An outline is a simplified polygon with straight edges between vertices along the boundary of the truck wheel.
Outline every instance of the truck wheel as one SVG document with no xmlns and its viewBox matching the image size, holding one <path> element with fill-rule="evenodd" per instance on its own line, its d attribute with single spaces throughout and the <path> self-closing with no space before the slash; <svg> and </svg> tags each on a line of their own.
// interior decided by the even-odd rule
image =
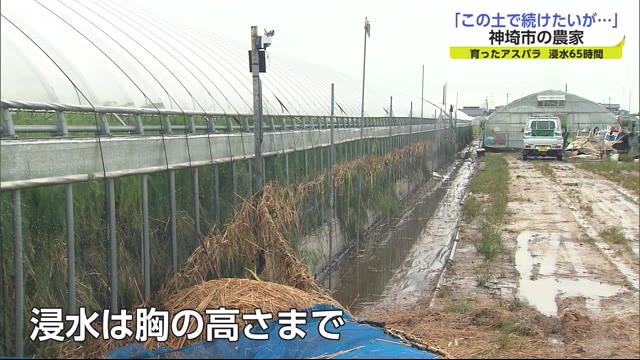
<svg viewBox="0 0 640 360">
<path fill-rule="evenodd" d="M 526 153 L 523 153 L 522 158 L 523 161 L 527 161 L 528 159 L 528 157 Z"/>
</svg>

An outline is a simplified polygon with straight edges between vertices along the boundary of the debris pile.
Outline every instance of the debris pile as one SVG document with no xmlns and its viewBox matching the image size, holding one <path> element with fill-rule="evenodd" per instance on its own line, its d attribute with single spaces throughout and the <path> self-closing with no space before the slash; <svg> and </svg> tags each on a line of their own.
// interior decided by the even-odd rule
<svg viewBox="0 0 640 360">
<path fill-rule="evenodd" d="M 621 128 L 610 127 L 606 130 L 599 130 L 597 127 L 591 130 L 582 130 L 578 131 L 574 139 L 564 150 L 572 154 L 571 158 L 595 159 L 595 160 L 604 158 L 606 155 L 623 151 L 628 148 L 625 144 L 628 138 L 627 133 Z"/>
</svg>

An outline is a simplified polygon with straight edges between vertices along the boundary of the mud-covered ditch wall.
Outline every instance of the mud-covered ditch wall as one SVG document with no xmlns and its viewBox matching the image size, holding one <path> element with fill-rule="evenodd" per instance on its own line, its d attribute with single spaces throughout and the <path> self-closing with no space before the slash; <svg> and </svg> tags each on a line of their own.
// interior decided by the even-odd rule
<svg viewBox="0 0 640 360">
<path fill-rule="evenodd" d="M 339 260 L 345 251 L 352 248 L 365 247 L 368 240 L 365 234 L 379 221 L 398 215 L 401 201 L 408 201 L 414 190 L 423 185 L 432 177 L 434 173 L 452 163 L 456 153 L 469 142 L 462 131 L 459 135 L 457 147 L 453 142 L 453 138 L 449 132 L 429 134 L 410 151 L 401 151 L 401 158 L 394 158 L 392 165 L 385 163 L 382 167 L 373 169 L 365 164 L 353 163 L 350 172 L 353 176 L 347 176 L 345 185 L 338 188 L 336 196 L 339 200 L 337 208 L 333 215 L 328 214 L 321 225 L 303 234 L 298 246 L 298 252 L 311 272 L 320 280 L 327 275 L 330 266 Z M 358 203 L 358 174 L 364 174 L 367 179 L 364 183 L 362 193 Z M 311 209 L 306 209 L 311 217 L 313 213 L 322 214 L 313 205 Z"/>
<path fill-rule="evenodd" d="M 242 160 L 190 169 L 174 170 L 174 180 L 165 173 L 147 174 L 149 235 L 151 303 L 205 280 L 227 277 L 246 277 L 286 284 L 305 290 L 321 290 L 312 277 L 320 275 L 349 247 L 363 245 L 366 229 L 383 216 L 395 213 L 401 200 L 411 195 L 411 191 L 429 178 L 433 172 L 453 160 L 457 151 L 472 141 L 472 127 L 461 127 L 335 144 L 333 170 L 329 170 L 332 147 L 324 147 L 265 157 L 266 186 L 260 194 L 253 194 L 251 160 Z M 29 319 L 31 308 L 49 307 L 68 308 L 65 212 L 65 186 L 50 186 L 21 190 L 21 205 L 25 300 L 25 319 Z M 110 308 L 110 274 L 106 218 L 105 181 L 91 180 L 74 185 L 73 203 L 75 223 L 76 279 L 76 305 L 84 307 L 88 313 Z M 118 276 L 118 307 L 129 308 L 145 303 L 144 292 L 143 202 L 140 176 L 128 176 L 114 179 Z M 14 200 L 9 192 L 0 193 L 1 283 L 0 349 L 2 353 L 13 353 L 15 317 L 14 218 Z M 177 245 L 173 249 L 169 201 L 169 181 L 175 182 Z M 25 354 L 47 353 L 43 346 L 27 342 Z M 194 204 L 199 204 L 199 217 L 194 219 Z"/>
</svg>

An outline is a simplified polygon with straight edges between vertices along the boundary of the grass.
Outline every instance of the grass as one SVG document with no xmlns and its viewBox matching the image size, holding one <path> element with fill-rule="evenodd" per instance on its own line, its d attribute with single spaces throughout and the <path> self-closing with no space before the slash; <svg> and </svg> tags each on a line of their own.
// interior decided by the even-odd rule
<svg viewBox="0 0 640 360">
<path fill-rule="evenodd" d="M 625 245 L 628 244 L 629 241 L 619 229 L 614 227 L 610 227 L 602 231 L 598 234 L 606 241 L 609 243 Z"/>
<path fill-rule="evenodd" d="M 522 301 L 519 296 L 515 295 L 514 295 L 513 299 L 509 302 L 508 306 L 509 310 L 514 311 L 515 311 L 519 310 L 522 306 L 523 305 Z"/>
<path fill-rule="evenodd" d="M 507 162 L 502 154 L 487 154 L 484 158 L 485 166 L 483 170 L 478 170 L 474 175 L 470 184 L 470 192 L 478 194 L 486 194 L 488 206 L 470 195 L 463 205 L 463 212 L 464 220 L 468 223 L 475 218 L 480 218 L 480 238 L 475 243 L 475 248 L 484 258 L 485 262 L 475 274 L 475 279 L 478 286 L 486 286 L 494 276 L 490 270 L 490 263 L 506 250 L 499 227 L 504 222 L 507 215 L 509 171 Z"/>
<path fill-rule="evenodd" d="M 580 207 L 580 209 L 584 211 L 588 216 L 591 216 L 593 213 L 593 209 L 591 205 L 589 204 L 582 204 L 581 202 Z"/>
<path fill-rule="evenodd" d="M 476 282 L 477 286 L 481 287 L 485 287 L 493 280 L 494 276 L 491 270 L 489 262 L 485 262 L 477 268 L 474 274 L 474 279 Z"/>
<path fill-rule="evenodd" d="M 512 312 L 516 312 L 520 310 L 524 305 L 522 299 L 516 294 L 511 298 L 513 299 L 509 300 L 497 299 L 498 304 L 499 308 L 508 310 L 508 311 Z"/>
<path fill-rule="evenodd" d="M 476 199 L 470 195 L 465 200 L 462 207 L 463 219 L 465 222 L 469 223 L 475 219 L 482 211 L 482 204 Z"/>
<path fill-rule="evenodd" d="M 484 211 L 483 218 L 493 224 L 498 224 L 502 223 L 507 212 L 509 173 L 507 163 L 502 154 L 488 154 L 483 158 L 486 165 L 484 169 L 477 172 L 471 181 L 470 188 L 470 192 L 485 194 L 489 195 L 489 207 Z"/>
<path fill-rule="evenodd" d="M 498 328 L 505 334 L 513 334 L 521 336 L 530 336 L 534 334 L 535 327 L 532 322 L 526 319 L 511 321 L 500 323 Z"/>
<path fill-rule="evenodd" d="M 526 344 L 526 340 L 518 337 L 514 337 L 514 334 L 502 332 L 497 340 L 498 348 L 502 350 L 510 349 L 516 347 L 521 347 Z"/>
<path fill-rule="evenodd" d="M 451 288 L 449 286 L 443 285 L 438 289 L 436 293 L 436 297 L 441 298 L 446 298 L 451 297 L 453 293 Z"/>
<path fill-rule="evenodd" d="M 520 312 L 521 306 L 518 299 L 516 307 L 511 307 L 507 312 L 500 304 L 496 307 L 484 308 L 476 311 L 475 316 L 479 325 L 483 325 L 496 330 L 500 331 L 499 342 L 502 337 L 511 338 L 515 336 L 530 336 L 535 335 L 536 329 L 536 325 L 528 315 Z"/>
<path fill-rule="evenodd" d="M 461 314 L 468 314 L 472 312 L 472 307 L 469 302 L 470 301 L 464 300 L 456 299 L 452 301 L 447 303 L 444 308 L 444 311 L 452 313 Z"/>
<path fill-rule="evenodd" d="M 542 172 L 544 176 L 551 178 L 552 180 L 555 179 L 555 174 L 553 170 L 549 164 L 544 162 L 535 162 L 534 165 L 538 170 Z"/>
<path fill-rule="evenodd" d="M 604 160 L 605 161 L 586 161 L 580 160 L 576 162 L 576 166 L 582 169 L 587 170 L 603 177 L 621 186 L 626 189 L 631 191 L 636 195 L 640 195 L 640 164 L 632 161 L 621 161 L 617 162 Z"/>
<path fill-rule="evenodd" d="M 627 237 L 617 228 L 613 227 L 610 227 L 604 230 L 599 233 L 600 237 L 610 244 L 615 244 L 625 246 L 629 251 L 633 251 L 631 243 Z M 616 255 L 622 255 L 621 254 Z"/>
<path fill-rule="evenodd" d="M 506 189 L 509 175 L 507 163 L 502 154 L 490 154 L 485 155 L 483 159 L 485 164 L 486 164 L 484 169 L 477 172 L 474 176 L 471 182 L 470 187 L 471 192 L 478 193 L 495 194 Z"/>
<path fill-rule="evenodd" d="M 481 254 L 482 254 L 487 261 L 493 261 L 496 257 L 504 252 L 505 248 L 500 231 L 493 224 L 484 223 L 481 228 L 481 239 L 476 244 L 476 250 Z"/>
</svg>

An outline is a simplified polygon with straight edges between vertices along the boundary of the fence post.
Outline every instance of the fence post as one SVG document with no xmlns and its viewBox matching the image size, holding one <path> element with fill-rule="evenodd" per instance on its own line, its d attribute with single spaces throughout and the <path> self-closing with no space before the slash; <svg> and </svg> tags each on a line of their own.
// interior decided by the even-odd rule
<svg viewBox="0 0 640 360">
<path fill-rule="evenodd" d="M 12 138 L 16 138 L 15 128 L 11 113 L 8 109 L 2 109 L 3 119 L 3 127 L 2 136 L 10 137 Z"/>
<path fill-rule="evenodd" d="M 99 125 L 99 135 L 103 136 L 107 136 L 111 135 L 110 130 L 110 128 L 106 114 L 102 113 L 99 116 L 100 120 Z"/>
<path fill-rule="evenodd" d="M 177 257 L 178 253 L 177 244 L 177 226 L 176 201 L 175 178 L 175 170 L 169 170 L 169 181 L 170 203 L 170 220 L 172 252 L 172 263 L 174 275 L 177 274 L 177 268 L 178 264 Z"/>
<path fill-rule="evenodd" d="M 17 357 L 22 357 L 24 353 L 24 279 L 23 256 L 22 220 L 21 217 L 21 194 L 20 190 L 14 190 L 14 227 L 15 243 L 14 250 L 15 272 L 15 284 L 16 288 L 15 311 L 16 317 L 15 330 L 15 347 Z"/>
<path fill-rule="evenodd" d="M 143 214 L 143 266 L 144 288 L 144 297 L 145 303 L 149 304 L 151 291 L 150 288 L 150 253 L 149 230 L 149 216 L 148 193 L 148 175 L 144 174 L 141 178 L 142 204 Z"/>
<path fill-rule="evenodd" d="M 71 184 L 65 184 L 65 211 L 66 219 L 67 241 L 68 291 L 68 306 L 67 313 L 72 314 L 76 314 L 76 292 L 75 281 L 76 277 L 75 264 L 74 218 L 73 207 L 73 190 Z"/>
<path fill-rule="evenodd" d="M 67 136 L 68 134 L 68 129 L 65 118 L 64 113 L 61 111 L 56 111 L 56 123 L 57 131 L 56 135 L 61 136 Z"/>
<path fill-rule="evenodd" d="M 193 186 L 194 206 L 194 217 L 195 235 L 196 243 L 198 243 L 200 239 L 200 210 L 199 187 L 199 179 L 198 168 L 193 168 L 192 171 Z"/>
<path fill-rule="evenodd" d="M 335 158 L 334 129 L 334 108 L 335 102 L 334 89 L 334 85 L 332 82 L 331 89 L 331 118 L 330 139 L 329 172 L 330 200 L 330 212 L 329 217 L 330 221 L 329 228 L 329 271 L 328 269 L 329 279 L 328 288 L 331 289 L 332 275 L 333 251 L 332 247 L 333 239 L 333 231 L 335 216 L 335 191 L 332 177 Z"/>
<path fill-rule="evenodd" d="M 136 127 L 135 134 L 140 135 L 144 135 L 144 127 L 142 121 L 141 115 L 137 114 L 135 116 L 135 125 Z"/>
<path fill-rule="evenodd" d="M 207 133 L 210 134 L 216 133 L 215 122 L 215 117 L 213 116 L 208 116 L 207 119 Z"/>
<path fill-rule="evenodd" d="M 171 122 L 169 116 L 163 115 L 161 115 L 162 127 L 162 132 L 165 134 L 173 134 Z"/>
<path fill-rule="evenodd" d="M 115 193 L 114 188 L 114 178 L 107 178 L 107 191 L 108 225 L 109 251 L 110 268 L 111 304 L 111 311 L 118 311 L 118 279 L 117 258 L 116 225 Z"/>
<path fill-rule="evenodd" d="M 214 168 L 214 208 L 215 220 L 216 226 L 220 226 L 220 219 L 219 198 L 219 169 L 217 165 L 215 165 Z"/>
<path fill-rule="evenodd" d="M 187 115 L 186 120 L 186 124 L 187 128 L 185 129 L 186 133 L 191 134 L 195 134 L 196 132 L 195 122 L 192 115 Z"/>
</svg>

